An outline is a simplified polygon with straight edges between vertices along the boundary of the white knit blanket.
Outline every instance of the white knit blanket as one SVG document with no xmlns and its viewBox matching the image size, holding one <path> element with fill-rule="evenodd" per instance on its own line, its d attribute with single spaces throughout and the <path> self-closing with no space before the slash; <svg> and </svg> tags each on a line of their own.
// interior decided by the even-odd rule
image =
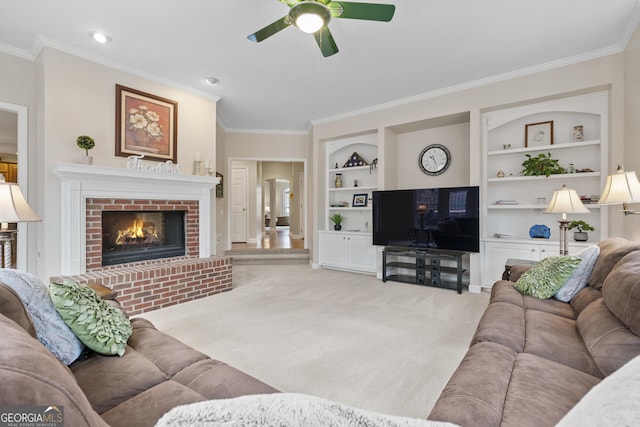
<svg viewBox="0 0 640 427">
<path fill-rule="evenodd" d="M 258 427 L 268 426 L 289 427 L 346 427 L 350 426 L 367 427 L 455 427 L 454 424 L 404 417 L 386 415 L 351 407 L 321 398 L 307 395 L 291 393 L 278 393 L 274 394 L 250 395 L 229 399 L 211 400 L 177 407 L 165 414 L 157 423 L 155 427 L 199 427 L 210 426 L 243 427 L 247 426 Z"/>
</svg>

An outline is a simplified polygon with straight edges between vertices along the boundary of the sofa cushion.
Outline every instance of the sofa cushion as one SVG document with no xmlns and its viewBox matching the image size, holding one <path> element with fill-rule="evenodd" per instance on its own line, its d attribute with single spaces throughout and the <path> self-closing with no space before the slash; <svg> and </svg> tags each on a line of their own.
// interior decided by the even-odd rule
<svg viewBox="0 0 640 427">
<path fill-rule="evenodd" d="M 172 377 L 177 373 L 186 367 L 200 360 L 208 359 L 208 356 L 188 346 L 174 338 L 157 330 L 152 323 L 145 319 L 139 318 L 131 319 L 132 333 L 127 344 L 133 348 L 159 368 L 167 377 Z"/>
<path fill-rule="evenodd" d="M 67 365 L 79 357 L 84 348 L 83 344 L 66 324 L 56 310 L 51 300 L 47 286 L 35 276 L 22 271 L 7 269 L 0 269 L 0 280 L 13 289 L 18 295 L 24 306 L 29 313 L 34 324 L 38 340 L 44 344 L 54 356 Z"/>
<path fill-rule="evenodd" d="M 476 426 L 495 427 L 507 425 L 528 427 L 552 426 L 596 384 L 600 381 L 598 378 L 550 360 L 529 354 L 515 352 L 499 344 L 483 342 L 471 347 L 454 373 L 428 416 L 428 420 L 448 421 L 464 426 Z"/>
<path fill-rule="evenodd" d="M 471 342 L 471 346 L 481 342 L 490 342 L 503 345 L 518 353 L 522 352 L 529 353 L 546 358 L 601 378 L 602 374 L 593 360 L 578 331 L 575 320 L 543 311 L 525 309 L 510 303 L 498 302 L 492 302 L 487 308 L 480 321 Z"/>
<path fill-rule="evenodd" d="M 121 310 L 113 307 L 100 298 L 93 289 L 70 280 L 66 280 L 61 283 L 52 282 L 50 286 L 51 298 L 56 308 L 66 323 L 87 347 L 101 354 L 123 356 L 128 338 L 131 334 L 131 326 L 128 319 Z"/>
<path fill-rule="evenodd" d="M 498 301 L 490 303 L 479 322 L 475 333 L 471 341 L 471 345 L 481 342 L 491 342 L 504 345 L 514 351 L 519 352 L 524 351 L 525 337 L 525 309 L 517 305 Z"/>
<path fill-rule="evenodd" d="M 605 305 L 602 298 L 587 307 L 578 317 L 577 326 L 592 357 L 604 376 L 609 375 L 618 369 L 640 353 L 640 338 L 629 330 Z"/>
<path fill-rule="evenodd" d="M 591 356 L 578 330 L 575 320 L 565 318 L 534 310 L 527 310 L 526 315 L 526 324 L 524 353 L 529 353 L 564 365 L 600 378 L 602 374 Z"/>
<path fill-rule="evenodd" d="M 505 397 L 508 391 L 511 376 L 516 358 L 516 353 L 512 350 L 499 344 L 487 342 L 482 342 L 472 346 L 466 354 L 440 395 L 428 417 L 429 420 L 450 422 L 463 426 L 475 426 L 496 427 L 500 426 L 505 402 Z"/>
<path fill-rule="evenodd" d="M 186 368 L 174 376 L 173 380 L 190 388 L 202 395 L 208 399 L 220 399 L 237 397 L 242 395 L 253 394 L 274 393 L 279 391 L 272 387 L 239 370 L 219 361 L 211 359 L 202 360 Z"/>
<path fill-rule="evenodd" d="M 0 314 L 4 315 L 15 322 L 29 333 L 32 337 L 37 338 L 35 326 L 25 306 L 22 302 L 18 294 L 10 287 L 0 281 Z"/>
<path fill-rule="evenodd" d="M 559 422 L 555 427 L 572 427 L 576 426 L 585 427 L 620 426 L 628 426 L 637 425 L 640 418 L 640 408 L 637 394 L 640 389 L 640 357 L 636 357 L 617 371 L 603 380 L 589 391 Z"/>
<path fill-rule="evenodd" d="M 628 254 L 619 261 L 608 276 L 602 289 L 603 297 L 605 305 L 636 335 L 640 335 L 640 251 Z"/>
<path fill-rule="evenodd" d="M 602 293 L 600 289 L 597 289 L 590 286 L 586 286 L 586 287 L 579 291 L 570 302 L 571 307 L 572 307 L 576 314 L 580 313 L 589 305 L 602 297 Z"/>
<path fill-rule="evenodd" d="M 515 284 L 514 287 L 524 294 L 533 296 L 542 299 L 547 299 L 553 296 L 559 289 L 565 285 L 580 263 L 580 259 L 574 256 L 555 256 L 545 258 L 539 262 L 528 271 L 522 274 Z"/>
<path fill-rule="evenodd" d="M 524 295 L 515 289 L 511 281 L 498 281 L 493 286 L 491 290 L 491 302 L 505 302 L 519 306 L 526 309 L 542 311 L 572 319 L 576 319 L 576 314 L 573 308 L 569 304 L 553 299 L 542 300 L 528 295 Z"/>
<path fill-rule="evenodd" d="M 640 244 L 623 239 L 614 237 L 601 241 L 598 245 L 600 248 L 600 254 L 588 282 L 589 286 L 599 289 L 603 286 L 605 280 L 619 260 L 629 253 L 635 251 L 640 250 Z"/>
<path fill-rule="evenodd" d="M 196 392 L 185 386 L 174 381 L 169 380 L 155 386 L 127 400 L 106 412 L 101 415 L 104 420 L 112 427 L 152 427 L 167 412 L 177 406 L 193 403 L 205 400 L 205 398 Z"/>
<path fill-rule="evenodd" d="M 509 390 L 505 399 L 501 423 L 505 426 L 532 427 L 553 426 L 593 387 L 599 383 L 600 379 L 585 373 L 547 359 L 524 353 L 519 353 L 516 358 L 509 382 Z"/>
<path fill-rule="evenodd" d="M 143 355 L 129 346 L 122 357 L 105 356 L 92 352 L 87 359 L 75 361 L 70 367 L 76 378 L 78 384 L 85 394 L 96 412 L 100 414 L 145 391 L 170 378 Z"/>
<path fill-rule="evenodd" d="M 554 297 L 559 300 L 565 302 L 570 302 L 578 292 L 585 287 L 600 253 L 600 248 L 596 245 L 592 245 L 582 250 L 575 255 L 577 257 L 581 260 L 576 269 L 568 280 L 556 293 Z"/>
<path fill-rule="evenodd" d="M 4 316 L 0 315 L 0 378 L 3 392 L 1 398 L 2 405 L 16 405 L 45 406 L 56 405 L 64 407 L 64 425 L 71 426 L 108 426 L 93 410 L 90 404 L 69 370 L 58 360 L 37 340 L 31 336 L 16 323 Z"/>
</svg>

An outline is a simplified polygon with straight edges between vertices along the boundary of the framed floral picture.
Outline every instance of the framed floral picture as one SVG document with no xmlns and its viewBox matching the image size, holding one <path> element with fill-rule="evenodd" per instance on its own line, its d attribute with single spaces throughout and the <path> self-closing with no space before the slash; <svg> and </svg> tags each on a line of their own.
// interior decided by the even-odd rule
<svg viewBox="0 0 640 427">
<path fill-rule="evenodd" d="M 170 160 L 177 164 L 177 114 L 178 106 L 177 102 L 116 84 L 116 156 L 127 157 L 133 155 L 144 155 L 144 159 L 163 161 Z"/>
</svg>

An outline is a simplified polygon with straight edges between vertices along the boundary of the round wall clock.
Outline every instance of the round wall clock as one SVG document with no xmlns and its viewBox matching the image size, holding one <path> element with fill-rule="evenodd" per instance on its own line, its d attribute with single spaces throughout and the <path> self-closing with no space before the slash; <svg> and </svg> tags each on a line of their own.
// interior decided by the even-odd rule
<svg viewBox="0 0 640 427">
<path fill-rule="evenodd" d="M 428 175 L 439 175 L 446 171 L 450 164 L 451 160 L 451 155 L 449 150 L 444 146 L 440 144 L 431 144 L 422 150 L 419 156 L 418 162 L 421 170 Z"/>
</svg>

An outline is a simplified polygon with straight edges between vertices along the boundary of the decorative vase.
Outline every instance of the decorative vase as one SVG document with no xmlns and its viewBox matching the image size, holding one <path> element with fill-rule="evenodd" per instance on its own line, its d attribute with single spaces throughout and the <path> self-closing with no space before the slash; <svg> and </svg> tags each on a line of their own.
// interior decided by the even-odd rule
<svg viewBox="0 0 640 427">
<path fill-rule="evenodd" d="M 341 188 L 342 186 L 342 174 L 338 173 L 337 175 L 336 173 L 335 184 L 335 188 Z"/>
<path fill-rule="evenodd" d="M 80 162 L 81 164 L 92 165 L 93 161 L 93 157 L 91 156 L 81 156 L 80 158 Z"/>
<path fill-rule="evenodd" d="M 575 241 L 586 242 L 588 239 L 588 233 L 586 232 L 576 232 L 578 231 L 574 232 L 574 239 Z"/>
<path fill-rule="evenodd" d="M 338 224 L 335 224 L 334 226 L 334 230 L 339 231 L 341 230 L 342 226 Z"/>
</svg>

